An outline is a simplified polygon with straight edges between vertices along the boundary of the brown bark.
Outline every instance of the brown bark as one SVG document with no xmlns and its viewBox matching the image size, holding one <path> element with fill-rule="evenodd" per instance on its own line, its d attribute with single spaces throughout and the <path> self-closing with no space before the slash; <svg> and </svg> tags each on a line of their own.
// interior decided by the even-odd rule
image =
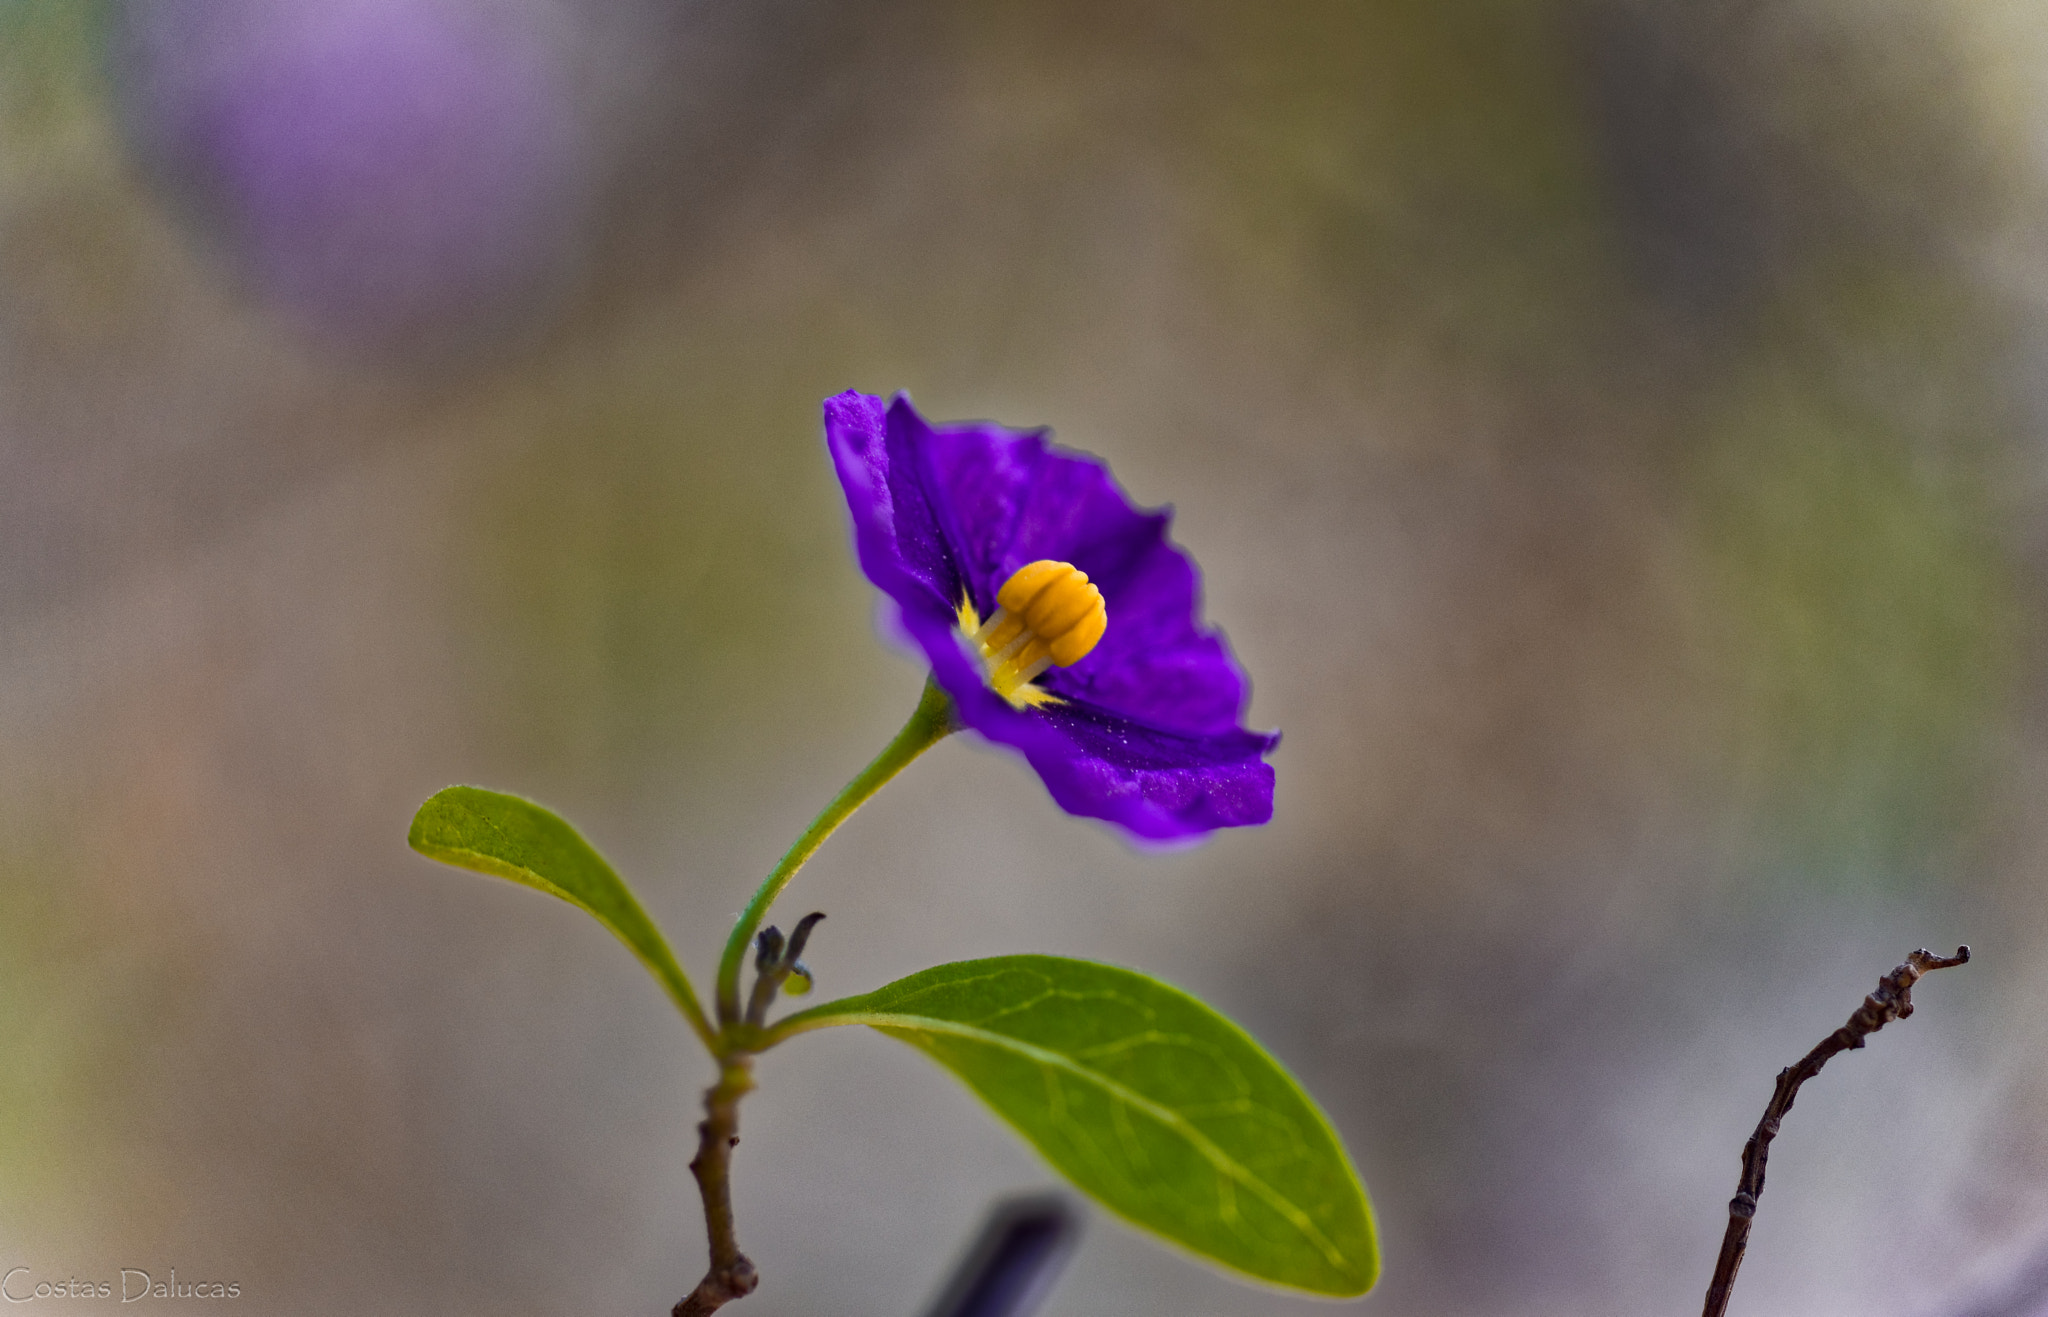
<svg viewBox="0 0 2048 1317">
<path fill-rule="evenodd" d="M 1880 980 L 1879 988 L 1865 1000 L 1849 1020 L 1795 1064 L 1779 1072 L 1774 1094 L 1757 1128 L 1744 1147 L 1738 1192 L 1729 1205 L 1730 1218 L 1704 1308 L 1704 1317 L 1724 1317 L 1735 1278 L 1744 1257 L 1751 1224 L 1763 1188 L 1769 1146 L 1802 1085 L 1839 1052 L 1864 1047 L 1867 1036 L 1892 1021 L 1912 1015 L 1911 988 L 1925 972 L 1967 963 L 1971 954 L 1965 945 L 1952 957 L 1941 957 L 1925 950 L 1915 950 L 1902 965 Z"/>
<path fill-rule="evenodd" d="M 753 1086 L 751 1076 L 752 1056 L 742 1053 L 726 1058 L 719 1082 L 705 1092 L 706 1119 L 699 1125 L 700 1145 L 690 1168 L 699 1184 L 707 1226 L 710 1254 L 709 1270 L 693 1291 L 674 1306 L 671 1317 L 707 1317 L 728 1302 L 749 1295 L 759 1283 L 754 1264 L 738 1249 L 730 1191 L 731 1152 L 738 1145 L 738 1103 Z"/>
</svg>

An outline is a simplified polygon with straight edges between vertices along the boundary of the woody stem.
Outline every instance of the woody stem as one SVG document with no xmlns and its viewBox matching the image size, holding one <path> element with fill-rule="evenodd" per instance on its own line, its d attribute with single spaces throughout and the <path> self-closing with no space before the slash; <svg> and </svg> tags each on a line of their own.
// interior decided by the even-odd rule
<svg viewBox="0 0 2048 1317">
<path fill-rule="evenodd" d="M 738 1052 L 722 1061 L 720 1080 L 705 1092 L 706 1119 L 699 1124 L 700 1146 L 690 1168 L 699 1184 L 706 1221 L 710 1257 L 708 1270 L 695 1289 L 672 1308 L 672 1317 L 707 1317 L 725 1304 L 753 1292 L 759 1280 L 753 1263 L 738 1249 L 730 1191 L 731 1155 L 738 1142 L 738 1103 L 752 1087 L 752 1054 Z"/>
</svg>

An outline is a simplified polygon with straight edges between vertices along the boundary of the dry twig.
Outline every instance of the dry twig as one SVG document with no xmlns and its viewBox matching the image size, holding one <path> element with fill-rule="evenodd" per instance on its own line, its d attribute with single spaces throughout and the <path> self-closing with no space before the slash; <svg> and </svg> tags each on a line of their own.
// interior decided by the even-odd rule
<svg viewBox="0 0 2048 1317">
<path fill-rule="evenodd" d="M 1893 1020 L 1909 1017 L 1914 1009 L 1910 995 L 1913 985 L 1928 971 L 1964 964 L 1971 958 L 1968 946 L 1961 946 L 1953 957 L 1943 957 L 1922 949 L 1912 952 L 1905 962 L 1884 978 L 1848 1021 L 1796 1063 L 1778 1073 L 1774 1094 L 1755 1132 L 1745 1145 L 1738 1191 L 1729 1206 L 1730 1217 L 1715 1271 L 1705 1300 L 1704 1317 L 1724 1317 L 1734 1280 L 1745 1253 L 1750 1227 L 1764 1183 L 1768 1149 L 1800 1086 L 1819 1072 L 1823 1064 L 1842 1051 L 1864 1047 L 1866 1037 Z"/>
</svg>

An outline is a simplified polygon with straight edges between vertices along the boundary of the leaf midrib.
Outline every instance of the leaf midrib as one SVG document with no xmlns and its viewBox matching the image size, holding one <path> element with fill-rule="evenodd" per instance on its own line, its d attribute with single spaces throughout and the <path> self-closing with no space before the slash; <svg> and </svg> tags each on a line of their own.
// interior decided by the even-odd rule
<svg viewBox="0 0 2048 1317">
<path fill-rule="evenodd" d="M 1076 1076 L 1159 1121 L 1184 1137 L 1216 1171 L 1250 1190 L 1314 1245 L 1329 1265 L 1350 1276 L 1359 1270 L 1316 1226 L 1304 1210 L 1224 1151 L 1179 1113 L 1064 1054 L 1011 1036 L 954 1021 L 889 1012 L 853 1012 L 805 1020 L 806 1027 L 790 1033 L 845 1023 L 947 1034 L 1012 1052 Z"/>
<path fill-rule="evenodd" d="M 514 881 L 520 881 L 583 910 L 614 935 L 641 963 L 653 972 L 668 996 L 687 1011 L 689 1005 L 683 985 L 688 982 L 680 966 L 643 912 L 630 906 L 625 913 L 637 916 L 635 932 L 654 937 L 653 948 L 643 945 L 641 940 L 630 935 L 618 916 L 600 911 L 592 903 L 536 871 L 531 866 L 470 848 L 426 842 L 415 848 L 432 859 L 456 863 L 461 867 L 490 871 Z M 496 821 L 460 803 L 456 808 L 509 843 L 514 839 Z M 460 856 L 484 862 L 480 865 L 451 859 Z M 522 878 L 512 879 L 508 870 L 517 872 Z"/>
</svg>

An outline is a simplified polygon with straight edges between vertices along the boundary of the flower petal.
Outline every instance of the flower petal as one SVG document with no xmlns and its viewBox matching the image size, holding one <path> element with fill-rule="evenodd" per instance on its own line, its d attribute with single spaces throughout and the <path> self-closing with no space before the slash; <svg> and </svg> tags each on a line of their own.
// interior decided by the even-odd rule
<svg viewBox="0 0 2048 1317">
<path fill-rule="evenodd" d="M 1044 683 L 1053 692 L 1156 726 L 1201 735 L 1237 729 L 1246 699 L 1246 684 L 1220 633 L 1200 626 L 1197 575 L 1189 559 L 1166 538 L 1170 513 L 1127 516 L 1115 525 L 1115 536 L 1078 549 L 1075 561 L 1103 591 L 1110 624 L 1095 650 L 1074 666 L 1049 672 Z"/>
<path fill-rule="evenodd" d="M 1013 559 L 1018 517 L 1041 470 L 1047 444 L 1042 432 L 1016 431 L 985 423 L 934 429 L 918 415 L 905 396 L 899 395 L 890 407 L 889 421 L 923 457 L 932 497 L 957 555 L 957 562 L 976 609 L 985 617 L 994 612 L 996 591 L 1016 569 L 1035 558 Z"/>
<path fill-rule="evenodd" d="M 961 724 L 1022 752 L 1064 810 L 1113 822 L 1143 839 L 1172 840 L 1271 818 L 1274 775 L 1262 758 L 1280 738 L 1238 726 L 1246 685 L 1220 634 L 1200 626 L 1195 565 L 1166 538 L 1171 512 L 1135 509 L 1099 460 L 1050 445 L 1042 432 L 1018 432 L 987 424 L 933 428 L 900 393 L 891 403 L 849 391 L 826 402 L 826 437 L 849 502 L 862 569 L 897 604 L 903 628 L 930 659 L 934 678 L 952 698 Z M 1059 700 L 1020 710 L 990 690 L 958 631 L 956 611 L 963 594 L 987 617 L 999 586 L 1027 562 L 1048 558 L 1075 564 L 1104 592 L 1109 628 L 1095 651 L 1070 668 L 1052 670 L 1042 683 Z"/>
<path fill-rule="evenodd" d="M 825 437 L 852 514 L 859 561 L 872 582 L 906 608 L 928 609 L 934 600 L 949 616 L 960 596 L 963 580 L 951 545 L 932 506 L 921 470 L 918 435 L 891 423 L 881 399 L 849 390 L 825 401 Z"/>
<path fill-rule="evenodd" d="M 1049 673 L 1043 684 L 1052 691 L 1158 727 L 1194 733 L 1214 733 L 1236 728 L 1245 700 L 1245 683 L 1220 634 L 1199 626 L 1196 572 L 1185 554 L 1166 538 L 1171 512 L 1137 510 L 1104 466 L 1092 457 L 1049 445 L 1040 432 L 1011 432 L 990 424 L 930 429 L 900 397 L 896 404 L 914 421 L 926 454 L 934 504 L 951 531 L 966 587 L 984 617 L 993 610 L 994 591 L 1019 567 L 1042 558 L 1068 562 L 1085 572 L 1103 593 L 1110 624 L 1097 648 L 1077 665 Z"/>
<path fill-rule="evenodd" d="M 1076 700 L 1017 711 L 998 699 L 999 710 L 982 705 L 962 720 L 988 738 L 1021 749 L 1056 801 L 1066 812 L 1111 821 L 1144 839 L 1164 841 L 1199 836 L 1220 827 L 1264 824 L 1272 817 L 1274 772 L 1263 759 L 1280 737 L 1235 728 L 1202 736 L 1157 729 Z"/>
</svg>

